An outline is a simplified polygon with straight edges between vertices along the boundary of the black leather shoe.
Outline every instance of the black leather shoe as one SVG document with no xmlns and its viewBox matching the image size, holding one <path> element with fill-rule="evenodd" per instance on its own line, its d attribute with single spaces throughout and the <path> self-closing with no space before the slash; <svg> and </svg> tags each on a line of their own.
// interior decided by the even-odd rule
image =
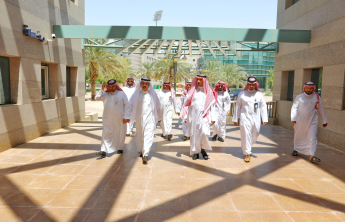
<svg viewBox="0 0 345 222">
<path fill-rule="evenodd" d="M 106 157 L 106 152 L 102 151 L 101 151 L 97 153 L 96 154 L 96 155 L 101 157 L 102 158 Z"/>
<path fill-rule="evenodd" d="M 122 154 L 123 152 L 123 150 L 117 150 L 117 154 Z"/>
<path fill-rule="evenodd" d="M 148 156 L 144 156 L 142 160 L 143 160 L 143 164 L 147 164 L 148 158 Z"/>
<path fill-rule="evenodd" d="M 172 137 L 172 134 L 168 135 L 168 141 L 170 141 Z"/>
<path fill-rule="evenodd" d="M 183 136 L 182 138 L 185 142 L 188 138 L 186 136 Z"/>
<path fill-rule="evenodd" d="M 208 160 L 208 156 L 205 150 L 203 149 L 201 149 L 201 153 L 204 159 L 207 160 Z"/>
<path fill-rule="evenodd" d="M 161 136 L 162 137 L 164 138 L 165 137 L 162 133 Z"/>
<path fill-rule="evenodd" d="M 140 157 L 142 158 L 143 156 L 141 152 L 139 156 Z"/>
<path fill-rule="evenodd" d="M 216 141 L 217 139 L 217 135 L 215 135 L 214 137 L 213 135 L 212 141 Z"/>
<path fill-rule="evenodd" d="M 199 159 L 199 154 L 194 154 L 192 159 L 194 160 Z"/>
<path fill-rule="evenodd" d="M 218 137 L 218 139 L 220 142 L 224 142 L 224 139 L 222 137 Z"/>
</svg>

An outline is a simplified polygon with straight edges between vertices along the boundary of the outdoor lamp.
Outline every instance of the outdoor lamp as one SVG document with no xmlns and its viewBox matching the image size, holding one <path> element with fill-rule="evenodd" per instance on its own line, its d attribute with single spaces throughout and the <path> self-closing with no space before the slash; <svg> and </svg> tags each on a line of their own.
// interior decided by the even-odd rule
<svg viewBox="0 0 345 222">
<path fill-rule="evenodd" d="M 184 55 L 182 58 L 182 59 L 185 63 L 187 60 L 186 56 Z"/>
<path fill-rule="evenodd" d="M 179 58 L 178 56 L 174 56 L 173 59 L 174 57 L 174 62 L 177 62 Z"/>
<path fill-rule="evenodd" d="M 167 62 L 168 61 L 168 57 L 164 57 L 164 61 Z"/>
</svg>

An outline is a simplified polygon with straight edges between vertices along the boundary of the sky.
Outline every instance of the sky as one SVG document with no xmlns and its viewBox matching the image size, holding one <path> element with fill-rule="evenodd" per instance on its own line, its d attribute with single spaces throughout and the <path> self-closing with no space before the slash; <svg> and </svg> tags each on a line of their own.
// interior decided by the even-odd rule
<svg viewBox="0 0 345 222">
<path fill-rule="evenodd" d="M 147 26 L 155 26 L 153 19 L 155 11 L 163 10 L 162 19 L 158 22 L 158 26 L 178 26 L 201 27 L 243 28 L 255 28 L 276 29 L 277 5 L 277 0 L 169 0 L 171 1 L 162 0 L 85 0 L 85 25 L 92 25 Z"/>
</svg>

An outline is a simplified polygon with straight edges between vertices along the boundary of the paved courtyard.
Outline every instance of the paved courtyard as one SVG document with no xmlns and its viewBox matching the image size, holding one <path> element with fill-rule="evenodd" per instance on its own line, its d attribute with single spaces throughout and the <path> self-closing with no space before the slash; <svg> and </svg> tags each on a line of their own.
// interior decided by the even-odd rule
<svg viewBox="0 0 345 222">
<path fill-rule="evenodd" d="M 254 154 L 251 163 L 244 163 L 240 144 L 239 128 L 232 125 L 227 125 L 227 135 L 224 143 L 212 142 L 213 151 L 209 152 L 210 160 L 201 159 L 193 161 L 189 153 L 189 143 L 181 140 L 181 119 L 174 118 L 173 140 L 169 142 L 160 137 L 161 129 L 157 129 L 148 164 L 144 165 L 137 155 L 135 138 L 126 138 L 126 148 L 123 155 L 115 154 L 103 159 L 97 158 L 94 153 L 100 149 L 102 122 L 80 122 L 1 153 L 0 152 L 0 221 L 171 221 L 327 221 L 345 221 L 345 154 L 319 143 L 317 154 L 323 161 L 318 164 L 311 164 L 305 156 L 292 157 L 293 133 L 278 126 L 262 126 L 262 134 L 254 147 Z"/>
</svg>

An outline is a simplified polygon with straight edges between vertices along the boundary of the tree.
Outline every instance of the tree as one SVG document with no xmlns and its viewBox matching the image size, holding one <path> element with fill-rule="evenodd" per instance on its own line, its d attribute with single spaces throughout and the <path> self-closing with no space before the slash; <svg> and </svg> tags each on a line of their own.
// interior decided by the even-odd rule
<svg viewBox="0 0 345 222">
<path fill-rule="evenodd" d="M 268 74 L 269 78 L 268 79 L 268 84 L 270 88 L 273 88 L 274 78 L 274 70 L 272 69 L 271 68 Z"/>
<path fill-rule="evenodd" d="M 85 50 L 85 66 L 88 67 L 88 74 L 90 79 L 91 89 L 92 90 L 91 95 L 92 100 L 94 100 L 96 93 L 95 85 L 96 81 L 99 77 L 106 79 L 113 78 L 118 79 L 119 76 L 117 71 L 123 68 L 120 61 L 119 62 L 119 57 L 112 53 L 107 52 L 104 48 L 96 47 L 87 47 Z M 104 39 L 93 39 L 91 40 L 87 39 L 85 44 L 96 45 L 105 45 L 110 40 Z"/>
<path fill-rule="evenodd" d="M 223 71 L 221 80 L 225 82 L 229 87 L 233 85 L 244 87 L 246 84 L 246 75 L 247 73 L 244 68 L 239 66 L 236 64 L 225 64 L 223 65 L 222 66 L 222 71 Z"/>
<path fill-rule="evenodd" d="M 224 71 L 222 69 L 222 63 L 219 61 L 209 60 L 205 60 L 205 65 L 207 68 L 207 70 L 205 71 L 208 77 L 207 78 L 210 84 L 215 84 L 223 78 L 223 73 Z"/>
<path fill-rule="evenodd" d="M 164 59 L 162 58 L 156 62 L 154 64 L 154 70 L 152 78 L 156 80 L 160 80 L 173 82 L 174 74 L 174 65 L 173 56 L 169 54 L 168 61 L 164 61 Z M 176 81 L 179 82 L 193 77 L 193 74 L 189 72 L 192 67 L 192 65 L 188 63 L 183 62 L 180 58 L 177 62 L 177 64 Z"/>
<path fill-rule="evenodd" d="M 131 67 L 132 61 L 123 57 L 118 57 L 118 59 L 122 67 L 122 69 L 118 69 L 117 72 L 117 76 L 116 80 L 120 83 L 126 83 L 126 79 L 129 77 L 135 78 L 136 76 L 135 70 Z"/>
<path fill-rule="evenodd" d="M 137 72 L 137 77 L 142 78 L 150 78 L 148 79 L 154 78 L 154 67 L 155 63 L 153 62 L 145 62 L 143 63 L 142 64 L 142 68 L 140 68 Z"/>
</svg>

